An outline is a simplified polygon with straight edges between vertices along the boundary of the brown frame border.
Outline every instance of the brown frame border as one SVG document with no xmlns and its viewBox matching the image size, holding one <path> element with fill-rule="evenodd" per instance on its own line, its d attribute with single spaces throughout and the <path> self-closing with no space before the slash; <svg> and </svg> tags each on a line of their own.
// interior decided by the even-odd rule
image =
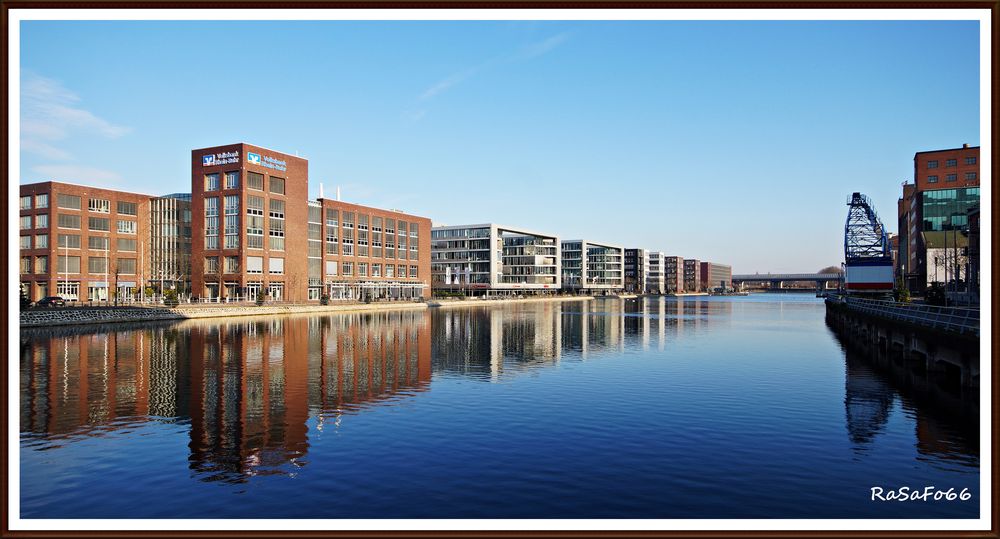
<svg viewBox="0 0 1000 539">
<path fill-rule="evenodd" d="M 502 9 L 597 8 L 638 9 L 989 9 L 991 13 L 992 78 L 991 83 L 991 110 L 998 115 L 998 82 L 1000 75 L 998 36 L 1000 29 L 1000 0 L 703 0 L 660 1 L 648 0 L 357 0 L 210 0 L 0 0 L 0 39 L 4 45 L 9 44 L 9 9 L 163 9 L 172 8 L 195 9 L 292 9 L 315 8 L 347 9 L 396 8 Z M 660 537 L 731 538 L 792 537 L 828 538 L 852 537 L 913 538 L 1000 538 L 998 471 L 998 383 L 997 340 L 992 338 L 1000 324 L 995 303 L 991 310 L 991 357 L 992 362 L 991 394 L 992 482 L 994 489 L 990 511 L 991 529 L 982 531 L 817 530 L 813 531 L 756 530 L 752 531 L 676 530 L 632 531 L 627 530 L 575 531 L 510 530 L 458 531 L 395 531 L 391 530 L 335 531 L 302 530 L 284 531 L 197 530 L 57 531 L 10 531 L 9 526 L 7 496 L 9 486 L 6 472 L 0 474 L 0 501 L 0 537 L 23 538 L 76 537 L 82 538 L 121 537 L 173 537 L 238 538 L 291 537 L 306 538 L 325 537 L 414 538 L 447 537 L 491 538 L 504 537 L 582 538 L 603 537 L 642 538 Z M 4 441 L 8 440 L 7 368 L 0 370 L 3 400 L 0 409 Z M 995 184 L 998 156 L 998 122 L 994 121 L 991 129 L 992 175 Z M 991 224 L 993 269 L 1000 260 L 996 239 L 1000 227 L 994 217 Z M 0 112 L 5 130 L 9 125 L 7 83 L 0 90 L 2 108 Z M 8 200 L 11 182 L 6 165 L 1 170 L 3 201 Z M 10 224 L 8 205 L 3 204 L 0 231 L 7 238 Z M 11 337 L 8 325 L 4 323 L 0 335 L 5 351 Z M 0 64 L 6 83 L 10 76 L 7 54 L 3 54 Z M 7 444 L 1 448 L 3 472 L 9 468 Z M 6 283 L 9 277 L 7 259 L 9 253 L 5 251 L 1 273 Z M 0 161 L 8 163 L 9 147 L 6 143 L 0 150 Z M 13 296 L 3 294 L 3 313 L 7 313 Z M 998 197 L 995 189 L 991 196 L 993 208 L 997 208 Z M 988 276 L 993 286 L 999 282 L 992 276 Z"/>
</svg>

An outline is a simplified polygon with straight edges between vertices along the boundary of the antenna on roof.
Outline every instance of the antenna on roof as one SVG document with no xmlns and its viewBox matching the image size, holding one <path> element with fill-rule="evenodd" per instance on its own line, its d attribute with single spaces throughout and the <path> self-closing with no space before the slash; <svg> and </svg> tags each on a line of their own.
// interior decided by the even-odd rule
<svg viewBox="0 0 1000 539">
<path fill-rule="evenodd" d="M 323 185 L 321 181 L 319 184 L 319 198 L 324 198 L 324 194 Z"/>
<path fill-rule="evenodd" d="M 337 186 L 336 191 L 336 199 L 337 201 L 341 201 L 341 193 L 340 186 Z"/>
</svg>

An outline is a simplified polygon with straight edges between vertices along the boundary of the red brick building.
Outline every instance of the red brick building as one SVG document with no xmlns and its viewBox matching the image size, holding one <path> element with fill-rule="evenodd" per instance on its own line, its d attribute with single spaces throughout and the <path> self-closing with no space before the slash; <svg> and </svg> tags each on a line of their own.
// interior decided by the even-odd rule
<svg viewBox="0 0 1000 539">
<path fill-rule="evenodd" d="M 301 302 L 307 300 L 307 232 L 308 162 L 304 159 L 249 144 L 241 143 L 193 150 L 192 157 L 192 294 L 202 298 L 253 299 L 263 292 L 273 301 Z"/>
<path fill-rule="evenodd" d="M 142 284 L 149 273 L 148 255 L 150 196 L 56 182 L 44 182 L 20 186 L 20 280 L 22 293 L 35 302 L 46 296 L 57 295 L 71 301 L 108 301 L 116 298 L 131 299 L 142 293 Z"/>
</svg>

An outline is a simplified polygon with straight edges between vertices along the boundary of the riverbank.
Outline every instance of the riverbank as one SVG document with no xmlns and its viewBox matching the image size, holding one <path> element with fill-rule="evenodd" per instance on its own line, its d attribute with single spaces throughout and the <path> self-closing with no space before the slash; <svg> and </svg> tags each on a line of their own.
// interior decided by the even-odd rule
<svg viewBox="0 0 1000 539">
<path fill-rule="evenodd" d="M 344 303 L 333 305 L 266 305 L 260 306 L 249 304 L 234 305 L 220 304 L 184 305 L 173 308 L 157 306 L 97 307 L 73 307 L 25 310 L 20 313 L 20 328 L 74 325 L 103 324 L 238 317 L 301 314 L 334 314 L 338 313 L 427 309 L 431 307 L 470 307 L 517 303 L 568 301 L 587 301 L 595 298 L 588 296 L 556 296 L 551 297 L 480 300 L 473 299 L 459 300 L 431 300 L 427 302 Z"/>
</svg>

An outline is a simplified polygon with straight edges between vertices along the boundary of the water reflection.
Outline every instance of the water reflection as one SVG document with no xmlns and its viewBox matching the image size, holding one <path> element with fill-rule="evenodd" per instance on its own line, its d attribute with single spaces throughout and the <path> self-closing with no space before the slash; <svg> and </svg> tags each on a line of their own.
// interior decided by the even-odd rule
<svg viewBox="0 0 1000 539">
<path fill-rule="evenodd" d="M 816 304 L 757 303 L 736 298 L 698 299 L 645 298 L 434 309 L 426 311 L 309 316 L 21 331 L 21 445 L 27 449 L 49 449 L 155 422 L 171 422 L 185 427 L 187 468 L 200 481 L 240 484 L 261 476 L 292 476 L 313 471 L 308 462 L 333 446 L 321 447 L 320 433 L 339 430 L 348 417 L 409 400 L 431 387 L 432 378 L 443 384 L 454 380 L 505 381 L 522 373 L 557 368 L 563 362 L 594 361 L 643 351 L 647 360 L 683 370 L 684 353 L 658 354 L 654 352 L 693 346 L 701 336 L 726 339 L 731 328 L 781 327 L 787 334 L 789 321 L 800 321 L 807 312 L 820 321 Z M 916 425 L 907 442 L 936 466 L 978 467 L 977 411 L 966 396 L 944 393 L 907 369 L 882 368 L 857 351 L 844 350 L 844 421 L 856 458 L 871 458 L 872 448 L 892 430 L 892 419 L 902 413 Z M 711 391 L 713 380 L 677 370 L 659 380 L 680 380 L 674 390 L 692 395 L 653 394 L 644 383 L 629 384 L 626 392 L 614 395 L 628 406 L 638 402 L 665 422 L 684 419 L 683 410 L 660 410 L 657 404 L 674 398 L 674 408 Z M 772 385 L 739 387 L 761 402 L 780 402 L 781 380 Z M 733 415 L 731 392 L 705 402 L 727 411 L 718 417 Z M 712 376 L 724 377 L 732 358 L 724 357 L 710 365 Z M 459 436 L 441 425 L 429 421 L 432 436 Z M 781 344 L 755 343 L 764 353 L 779 356 Z M 827 337 L 819 321 L 803 339 Z M 711 436 L 688 426 L 688 437 Z M 835 436 L 842 440 L 843 427 L 838 414 Z M 656 441 L 658 428 L 643 432 Z M 768 413 L 779 415 L 789 410 L 778 407 Z M 611 426 L 629 413 L 603 423 Z M 777 330 L 763 339 L 780 339 Z"/>
</svg>

